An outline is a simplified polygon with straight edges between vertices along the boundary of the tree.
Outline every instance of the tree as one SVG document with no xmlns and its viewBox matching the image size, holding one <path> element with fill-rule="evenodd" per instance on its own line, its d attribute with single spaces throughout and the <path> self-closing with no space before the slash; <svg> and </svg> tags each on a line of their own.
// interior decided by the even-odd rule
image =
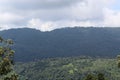
<svg viewBox="0 0 120 80">
<path fill-rule="evenodd" d="M 96 80 L 96 77 L 92 74 L 88 74 L 85 78 L 85 80 Z"/>
<path fill-rule="evenodd" d="M 120 55 L 117 55 L 117 63 L 119 69 L 120 67 Z"/>
<path fill-rule="evenodd" d="M 103 73 L 98 73 L 97 77 L 98 75 L 98 80 L 105 80 L 105 77 Z"/>
<path fill-rule="evenodd" d="M 14 52 L 11 48 L 12 44 L 13 46 L 13 41 L 10 39 L 8 39 L 6 40 L 1 37 L 0 38 L 0 80 L 18 80 L 18 75 L 14 72 L 13 67 L 14 63 L 13 58 L 14 60 Z"/>
</svg>

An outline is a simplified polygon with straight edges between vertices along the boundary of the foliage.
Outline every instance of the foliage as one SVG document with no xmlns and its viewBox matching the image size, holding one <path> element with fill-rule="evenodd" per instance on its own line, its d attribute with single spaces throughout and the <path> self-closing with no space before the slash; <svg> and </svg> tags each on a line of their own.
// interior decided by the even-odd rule
<svg viewBox="0 0 120 80">
<path fill-rule="evenodd" d="M 117 55 L 117 63 L 119 69 L 120 67 L 120 55 Z"/>
<path fill-rule="evenodd" d="M 8 39 L 6 40 L 1 37 L 0 38 L 0 80 L 18 80 L 18 75 L 14 72 L 13 67 L 14 63 L 13 60 L 14 56 L 14 52 L 11 48 L 10 49 L 11 45 L 13 45 L 13 41 L 10 39 Z"/>
<path fill-rule="evenodd" d="M 13 29 L 2 31 L 0 31 L 0 34 L 6 38 L 10 38 L 14 40 L 15 40 L 15 48 L 13 45 L 15 52 L 16 50 L 15 60 L 20 61 L 24 61 L 24 62 L 28 61 L 32 61 L 36 59 L 51 58 L 56 57 L 60 57 L 79 56 L 83 55 L 87 56 L 91 56 L 110 57 L 115 57 L 120 51 L 120 28 L 103 28 L 89 27 L 87 28 L 81 27 L 77 28 L 64 28 L 51 31 L 47 32 L 42 32 L 38 30 L 25 28 L 21 29 Z"/>
<path fill-rule="evenodd" d="M 105 78 L 103 73 L 98 73 L 98 80 L 105 80 Z"/>
<path fill-rule="evenodd" d="M 98 73 L 94 74 L 90 73 L 88 74 L 87 75 L 84 80 L 107 80 L 103 73 L 98 72 Z"/>
<path fill-rule="evenodd" d="M 97 80 L 95 76 L 91 74 L 88 74 L 85 79 L 86 80 Z"/>
<path fill-rule="evenodd" d="M 27 63 L 17 63 L 15 67 L 16 70 L 19 74 L 24 75 L 30 80 L 84 80 L 93 77 L 94 77 L 95 80 L 120 80 L 120 71 L 118 67 L 117 66 L 116 61 L 115 59 L 103 58 L 98 58 L 82 57 L 67 57 L 65 58 L 52 58 L 44 59 Z M 88 77 L 89 78 L 86 78 L 87 76 L 88 75 Z M 90 74 L 89 76 L 88 74 Z"/>
</svg>

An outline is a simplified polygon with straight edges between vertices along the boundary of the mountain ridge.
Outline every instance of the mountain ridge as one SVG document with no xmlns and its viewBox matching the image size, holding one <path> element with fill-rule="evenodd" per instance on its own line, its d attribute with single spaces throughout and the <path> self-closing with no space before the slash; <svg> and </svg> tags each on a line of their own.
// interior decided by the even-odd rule
<svg viewBox="0 0 120 80">
<path fill-rule="evenodd" d="M 32 61 L 36 59 L 41 59 L 45 58 L 58 57 L 77 56 L 94 56 L 109 57 L 113 57 L 120 53 L 120 48 L 120 28 L 104 28 L 90 27 L 86 28 L 82 27 L 79 28 L 77 27 L 73 28 L 67 28 L 57 29 L 52 31 L 42 32 L 38 30 L 34 29 L 25 28 L 17 29 L 13 29 L 2 31 L 0 31 L 0 35 L 4 37 L 4 38 L 8 38 L 13 39 L 15 43 L 13 47 L 13 48 L 16 52 L 15 56 L 15 60 L 20 61 Z"/>
</svg>

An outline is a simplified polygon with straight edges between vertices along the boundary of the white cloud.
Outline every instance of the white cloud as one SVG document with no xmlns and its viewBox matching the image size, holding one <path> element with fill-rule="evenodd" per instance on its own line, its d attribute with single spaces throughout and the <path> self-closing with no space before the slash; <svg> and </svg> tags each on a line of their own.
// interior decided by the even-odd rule
<svg viewBox="0 0 120 80">
<path fill-rule="evenodd" d="M 50 22 L 44 22 L 39 19 L 33 19 L 29 21 L 27 26 L 31 27 L 29 28 L 33 28 L 43 31 L 50 31 L 54 29 L 53 27 L 56 26 L 54 23 L 49 21 Z"/>
<path fill-rule="evenodd" d="M 120 27 L 120 20 L 119 22 L 120 16 L 120 11 L 116 11 L 109 9 L 106 8 L 104 14 L 104 26 L 115 27 Z"/>
<path fill-rule="evenodd" d="M 0 31 L 5 30 L 11 29 L 22 28 L 28 28 L 25 26 L 18 26 L 11 24 L 7 25 L 3 24 L 0 24 Z"/>
<path fill-rule="evenodd" d="M 0 13 L 0 23 L 5 24 L 10 24 L 18 22 L 22 20 L 23 18 L 23 17 L 13 13 L 6 12 L 4 13 Z"/>
<path fill-rule="evenodd" d="M 3 25 L 2 29 L 19 28 L 26 27 L 38 29 L 42 31 L 50 31 L 57 28 L 69 27 L 80 26 L 116 26 L 120 26 L 120 21 L 118 20 L 120 17 L 120 11 L 116 11 L 112 9 L 111 8 L 116 0 L 63 0 L 41 0 L 0 0 L 0 25 Z"/>
<path fill-rule="evenodd" d="M 81 22 L 77 21 L 70 21 L 66 20 L 56 21 L 53 22 L 53 21 L 44 22 L 39 19 L 33 19 L 29 21 L 27 26 L 29 26 L 29 28 L 33 28 L 43 31 L 49 31 L 60 28 L 69 27 L 74 27 L 77 26 L 75 27 L 85 26 L 83 27 L 95 26 L 95 23 L 94 22 L 86 21 L 79 21 Z"/>
</svg>

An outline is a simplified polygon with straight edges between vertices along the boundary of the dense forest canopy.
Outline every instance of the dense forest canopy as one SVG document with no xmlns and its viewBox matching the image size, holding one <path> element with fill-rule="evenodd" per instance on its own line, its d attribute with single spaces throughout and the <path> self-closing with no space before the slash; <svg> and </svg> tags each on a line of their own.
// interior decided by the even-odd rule
<svg viewBox="0 0 120 80">
<path fill-rule="evenodd" d="M 119 71 L 120 65 L 120 56 L 118 55 L 117 58 L 109 58 L 119 54 L 119 38 L 120 36 L 116 34 L 119 33 L 119 29 L 115 28 L 114 29 L 110 28 L 100 28 L 97 30 L 98 28 L 68 28 L 57 30 L 50 32 L 41 32 L 33 29 L 29 29 L 25 28 L 26 29 L 17 29 L 2 31 L 1 33 L 4 37 L 5 38 L 9 38 L 9 36 L 13 39 L 19 43 L 15 43 L 13 48 L 17 51 L 16 57 L 15 61 L 33 61 L 31 62 L 26 62 L 28 63 L 21 62 L 17 62 L 17 63 L 14 67 L 16 71 L 20 76 L 19 77 L 23 80 L 23 79 L 36 80 L 67 80 L 115 80 L 119 80 L 120 70 Z M 8 55 L 3 56 L 2 58 L 3 62 L 1 60 L 1 71 L 2 78 L 13 78 L 17 79 L 18 75 L 13 71 L 12 60 L 13 59 L 11 54 L 15 55 L 14 54 L 14 51 L 8 46 L 4 47 L 4 48 L 8 50 Z M 53 48 L 56 53 L 45 53 L 39 52 L 39 47 L 40 45 L 40 49 L 45 49 L 41 47 L 45 47 L 46 52 Z M 1 37 L 1 46 L 8 44 L 13 44 L 12 40 L 6 40 L 4 41 Z M 39 53 L 25 53 L 23 52 L 27 50 L 31 50 L 30 51 L 34 52 L 34 50 L 38 50 Z M 25 33 L 28 32 L 28 33 L 24 35 L 20 34 L 15 34 L 16 33 L 20 31 Z M 38 32 L 36 33 L 38 34 L 33 34 L 34 38 L 29 35 L 32 30 L 34 33 Z M 59 49 L 63 50 L 59 55 L 56 51 L 58 50 L 59 52 Z M 8 61 L 5 66 L 2 66 L 4 63 L 4 59 L 5 61 L 7 60 Z M 79 50 L 84 52 L 85 51 L 90 53 L 86 53 L 82 54 Z M 11 77 L 5 77 L 9 75 L 14 75 Z M 66 32 L 70 34 L 63 35 L 63 33 L 67 33 Z M 1 47 L 1 51 L 4 50 L 3 47 L 2 47 Z M 77 55 L 81 55 L 80 57 L 76 57 L 74 56 L 79 56 Z M 78 53 L 75 51 L 72 50 L 78 50 L 78 52 Z M 100 51 L 102 52 L 100 53 L 96 53 Z M 105 56 L 108 56 L 108 58 L 105 58 Z M 17 54 L 19 53 L 19 50 L 21 54 Z M 107 53 L 111 51 L 113 52 L 109 53 Z M 35 41 L 34 40 L 36 39 L 39 39 Z M 43 42 L 45 43 L 43 45 L 42 41 Z M 68 50 L 70 53 L 67 53 Z M 67 57 L 67 56 L 71 56 L 72 57 Z M 35 43 L 31 42 L 32 41 L 34 41 L 34 42 Z M 64 53 L 64 49 L 65 51 L 66 53 Z M 73 51 L 73 52 L 71 52 L 69 51 Z M 106 52 L 106 53 L 103 52 L 107 51 Z M 72 44 L 67 44 L 70 43 Z M 115 50 L 116 52 L 113 51 Z M 4 51 L 3 52 L 7 53 Z M 93 57 L 88 57 L 91 56 Z M 53 57 L 55 58 L 50 58 Z M 13 35 L 14 32 L 14 36 Z"/>
<path fill-rule="evenodd" d="M 16 52 L 15 57 L 16 60 L 19 61 L 32 61 L 36 59 L 41 59 L 51 57 L 60 57 L 84 55 L 86 56 L 90 56 L 113 57 L 119 54 L 120 48 L 120 28 L 97 28 L 89 27 L 91 28 L 86 28 L 80 27 L 82 28 L 67 28 L 59 29 L 48 32 L 42 32 L 38 30 L 26 28 L 20 29 L 13 29 L 4 31 L 0 31 L 0 34 L 5 38 L 12 38 L 15 42 L 14 48 Z"/>
<path fill-rule="evenodd" d="M 98 28 L 92 27 L 86 28 L 80 27 L 82 28 L 68 28 L 58 29 L 48 32 L 42 32 L 38 30 L 26 28 L 20 29 L 14 29 L 2 31 L 0 31 L 0 34 L 5 38 L 10 38 L 14 40 L 15 41 L 14 48 L 16 52 L 15 56 L 15 60 L 20 61 L 32 61 L 36 59 L 41 59 L 51 57 L 57 57 L 76 56 L 90 56 L 94 57 L 98 56 L 103 57 L 115 57 L 118 53 L 119 55 L 120 47 L 120 28 Z"/>
<path fill-rule="evenodd" d="M 120 80 L 120 70 L 117 65 L 117 59 L 101 58 L 82 57 L 81 56 L 79 57 L 74 57 L 58 58 L 54 58 L 44 59 L 32 62 L 22 63 L 17 63 L 17 65 L 15 67 L 16 71 L 20 74 L 25 76 L 26 77 L 30 80 Z"/>
</svg>

